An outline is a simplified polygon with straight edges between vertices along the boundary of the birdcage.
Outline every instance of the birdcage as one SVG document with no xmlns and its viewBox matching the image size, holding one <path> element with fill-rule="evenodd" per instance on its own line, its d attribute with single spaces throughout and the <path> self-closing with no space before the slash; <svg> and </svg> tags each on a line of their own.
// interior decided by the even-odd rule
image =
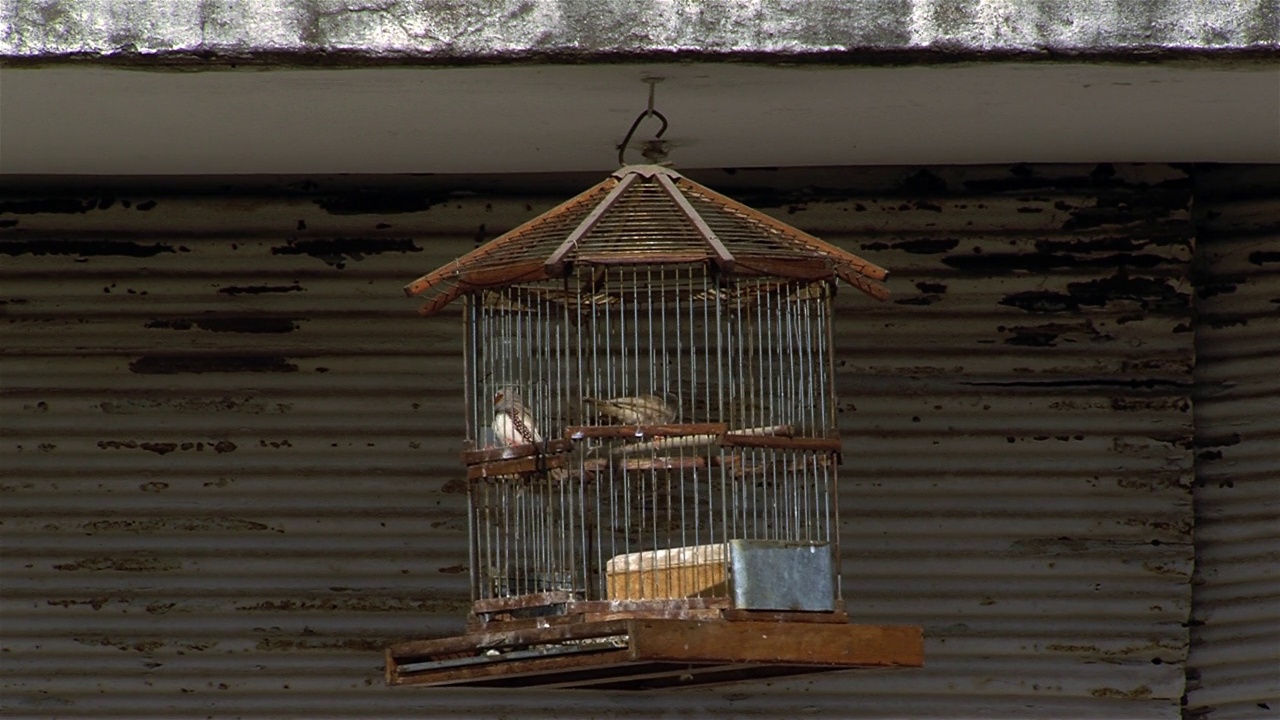
<svg viewBox="0 0 1280 720">
<path fill-rule="evenodd" d="M 598 655 L 629 646 L 638 625 L 620 632 L 616 622 L 716 622 L 737 633 L 763 618 L 838 633 L 844 618 L 839 575 L 836 471 L 841 459 L 833 382 L 832 299 L 839 279 L 880 300 L 885 270 L 727 198 L 663 166 L 627 166 L 573 199 L 407 286 L 408 294 L 426 296 L 423 315 L 433 315 L 458 298 L 464 299 L 466 437 L 473 631 L 560 630 L 553 641 L 509 645 L 487 663 L 515 663 L 570 652 Z M 389 677 L 398 682 L 486 682 L 464 672 L 475 660 L 474 648 L 446 658 L 439 647 L 418 645 L 389 654 Z M 601 686 L 631 682 L 591 666 Z M 594 624 L 595 635 L 572 634 Z M 822 664 L 796 656 L 795 665 Z"/>
</svg>

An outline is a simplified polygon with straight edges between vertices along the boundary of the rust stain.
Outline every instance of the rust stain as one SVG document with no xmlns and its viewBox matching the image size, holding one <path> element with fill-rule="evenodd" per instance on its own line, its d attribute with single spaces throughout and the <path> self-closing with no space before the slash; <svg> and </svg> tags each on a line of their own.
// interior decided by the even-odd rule
<svg viewBox="0 0 1280 720">
<path fill-rule="evenodd" d="M 132 641 L 114 639 L 108 636 L 88 636 L 84 637 L 72 637 L 73 641 L 80 644 L 92 646 L 113 647 L 119 650 L 144 653 L 151 653 L 163 647 L 166 643 L 161 640 L 146 640 Z"/>
<path fill-rule="evenodd" d="M 424 600 L 417 600 L 406 598 L 392 598 L 342 597 L 330 599 L 295 599 L 269 600 L 236 606 L 235 611 L 252 612 L 430 612 L 447 613 L 467 610 L 471 606 L 467 598 Z"/>
<path fill-rule="evenodd" d="M 91 607 L 96 612 L 114 599 L 108 596 L 103 597 L 97 597 L 80 600 L 74 599 L 52 600 L 46 600 L 46 605 L 57 607 L 70 608 L 81 605 Z"/>
<path fill-rule="evenodd" d="M 180 517 L 176 518 L 157 518 L 142 520 L 103 520 L 86 523 L 80 527 L 84 530 L 92 533 L 105 532 L 159 533 L 176 531 L 183 532 L 220 532 L 229 531 L 272 532 L 283 533 L 283 530 L 263 523 L 235 518 L 221 517 Z"/>
<path fill-rule="evenodd" d="M 226 396 L 219 398 L 194 397 L 158 400 L 129 398 L 112 401 L 103 401 L 95 406 L 104 414 L 134 414 L 155 411 L 171 411 L 200 413 L 215 412 L 241 412 L 255 414 L 283 414 L 292 411 L 292 403 L 274 403 L 258 401 L 251 396 L 233 397 Z"/>
<path fill-rule="evenodd" d="M 367 638 L 363 639 L 347 639 L 327 641 L 309 640 L 300 640 L 288 638 L 269 638 L 258 641 L 254 648 L 259 651 L 281 651 L 288 652 L 304 650 L 343 650 L 381 653 L 388 646 L 404 638 L 388 638 L 378 639 Z"/>
<path fill-rule="evenodd" d="M 175 451 L 193 451 L 200 452 L 204 450 L 205 442 L 140 442 L 132 440 L 125 441 L 115 440 L 101 440 L 96 444 L 100 449 L 107 450 L 138 449 L 157 454 L 162 456 Z M 215 442 L 209 441 L 209 447 L 219 454 L 235 451 L 238 447 L 233 442 L 226 440 Z"/>
<path fill-rule="evenodd" d="M 114 558 L 102 556 L 87 558 L 76 562 L 57 564 L 53 566 L 55 570 L 74 572 L 80 571 L 95 572 L 106 571 L 129 572 L 166 572 L 181 569 L 181 563 L 140 556 L 125 558 Z"/>
<path fill-rule="evenodd" d="M 466 567 L 462 565 L 454 565 L 450 566 L 438 568 L 438 572 L 446 574 L 459 574 L 466 571 Z"/>
<path fill-rule="evenodd" d="M 1126 691 L 1111 687 L 1104 687 L 1093 689 L 1090 693 L 1093 697 L 1123 699 L 1147 699 L 1153 697 L 1153 691 L 1149 686 L 1141 685 L 1131 690 Z"/>
</svg>

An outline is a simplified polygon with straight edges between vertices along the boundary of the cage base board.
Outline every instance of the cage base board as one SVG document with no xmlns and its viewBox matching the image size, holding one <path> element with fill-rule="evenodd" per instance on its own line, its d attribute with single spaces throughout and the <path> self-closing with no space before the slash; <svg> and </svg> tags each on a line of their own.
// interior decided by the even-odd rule
<svg viewBox="0 0 1280 720">
<path fill-rule="evenodd" d="M 614 690 L 668 689 L 859 668 L 905 668 L 923 666 L 923 636 L 918 626 L 881 626 L 820 622 L 729 620 L 630 619 L 588 622 L 556 627 L 477 633 L 461 636 L 396 644 L 386 650 L 386 678 L 389 685 L 570 688 Z"/>
</svg>

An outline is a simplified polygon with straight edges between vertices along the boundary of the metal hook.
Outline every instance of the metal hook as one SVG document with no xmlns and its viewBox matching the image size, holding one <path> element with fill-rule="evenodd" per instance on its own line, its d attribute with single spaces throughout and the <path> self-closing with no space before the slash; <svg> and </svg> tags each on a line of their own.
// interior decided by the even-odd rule
<svg viewBox="0 0 1280 720">
<path fill-rule="evenodd" d="M 662 113 L 654 109 L 656 83 L 660 82 L 663 78 L 645 78 L 645 82 L 650 83 L 647 109 L 639 114 L 633 122 L 622 142 L 617 146 L 619 166 L 626 165 L 624 157 L 625 151 L 640 123 L 649 116 L 654 116 L 662 122 L 661 128 L 654 134 L 654 141 L 659 140 L 668 129 L 668 121 Z"/>
</svg>

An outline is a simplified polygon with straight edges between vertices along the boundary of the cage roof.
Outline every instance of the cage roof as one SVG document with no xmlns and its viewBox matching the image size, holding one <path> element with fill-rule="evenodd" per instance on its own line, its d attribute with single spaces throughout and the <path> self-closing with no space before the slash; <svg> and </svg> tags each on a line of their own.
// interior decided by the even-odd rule
<svg viewBox="0 0 1280 720">
<path fill-rule="evenodd" d="M 769 277 L 809 281 L 841 279 L 875 299 L 885 300 L 889 293 L 882 283 L 888 271 L 859 257 L 687 179 L 672 169 L 655 165 L 626 165 L 592 188 L 405 286 L 408 296 L 423 295 L 427 300 L 420 313 L 431 316 L 465 293 L 563 277 L 576 263 L 595 266 L 712 263 L 726 276 Z"/>
</svg>

